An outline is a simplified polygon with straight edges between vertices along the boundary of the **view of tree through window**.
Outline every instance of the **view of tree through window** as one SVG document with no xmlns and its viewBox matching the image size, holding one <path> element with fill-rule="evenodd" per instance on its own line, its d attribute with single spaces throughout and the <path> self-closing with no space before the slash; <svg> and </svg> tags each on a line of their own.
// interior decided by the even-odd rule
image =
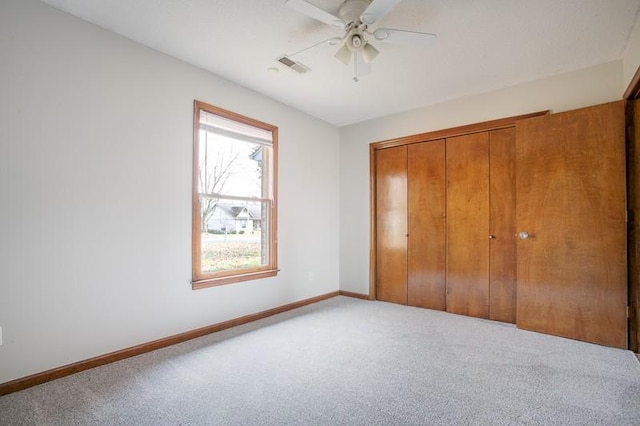
<svg viewBox="0 0 640 426">
<path fill-rule="evenodd" d="M 277 128 L 218 108 L 196 101 L 194 143 L 194 282 L 218 280 L 224 283 L 237 281 L 275 274 L 275 176 L 274 171 Z"/>
</svg>

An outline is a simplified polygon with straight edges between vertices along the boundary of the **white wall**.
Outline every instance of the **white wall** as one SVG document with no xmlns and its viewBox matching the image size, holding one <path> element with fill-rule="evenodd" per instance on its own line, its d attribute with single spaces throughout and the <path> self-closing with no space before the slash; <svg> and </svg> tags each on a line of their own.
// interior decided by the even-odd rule
<svg viewBox="0 0 640 426">
<path fill-rule="evenodd" d="M 640 56 L 640 29 L 635 30 L 623 60 L 575 72 L 337 129 L 267 98 L 72 17 L 35 0 L 1 0 L 0 5 L 0 323 L 4 341 L 0 349 L 0 383 L 159 338 L 336 290 L 368 293 L 369 207 L 369 143 L 381 140 L 546 109 L 561 111 L 619 99 L 636 69 Z M 192 105 L 194 98 L 279 126 L 279 252 L 280 274 L 274 278 L 194 291 L 190 287 L 190 240 Z"/>
<path fill-rule="evenodd" d="M 640 18 L 636 23 L 628 39 L 623 58 L 624 66 L 624 73 L 623 92 L 626 90 L 640 65 Z"/>
<path fill-rule="evenodd" d="M 621 99 L 623 83 L 622 60 L 590 68 L 483 94 L 341 128 L 340 175 L 340 248 L 341 252 L 340 271 L 340 289 L 348 291 L 369 294 L 369 143 L 430 131 L 549 109 L 558 112 Z"/>
<path fill-rule="evenodd" d="M 3 0 L 0 4 L 0 321 L 4 344 L 0 348 L 0 383 L 130 346 L 337 290 L 338 286 L 339 168 L 339 133 L 336 128 L 238 86 L 77 19 L 34 0 Z M 278 277 L 195 291 L 190 288 L 190 271 L 192 107 L 194 98 L 279 126 L 279 264 L 281 271 Z"/>
</svg>

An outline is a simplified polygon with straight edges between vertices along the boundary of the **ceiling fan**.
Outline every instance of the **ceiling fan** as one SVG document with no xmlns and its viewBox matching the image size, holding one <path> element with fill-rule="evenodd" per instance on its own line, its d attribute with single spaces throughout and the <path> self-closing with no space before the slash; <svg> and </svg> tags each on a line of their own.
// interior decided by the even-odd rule
<svg viewBox="0 0 640 426">
<path fill-rule="evenodd" d="M 322 44 L 342 45 L 335 55 L 338 60 L 348 66 L 353 58 L 354 68 L 354 81 L 358 81 L 358 77 L 370 73 L 370 64 L 380 52 L 369 42 L 368 37 L 380 42 L 416 45 L 428 45 L 436 39 L 437 34 L 401 30 L 388 28 L 380 28 L 370 31 L 369 27 L 377 22 L 402 0 L 345 0 L 339 7 L 335 15 L 304 0 L 285 0 L 285 4 L 289 7 L 312 18 L 345 32 L 343 37 L 335 37 L 315 44 L 290 55 L 286 59 L 295 64 L 303 66 L 289 58 Z M 287 65 L 281 58 L 277 60 Z"/>
</svg>

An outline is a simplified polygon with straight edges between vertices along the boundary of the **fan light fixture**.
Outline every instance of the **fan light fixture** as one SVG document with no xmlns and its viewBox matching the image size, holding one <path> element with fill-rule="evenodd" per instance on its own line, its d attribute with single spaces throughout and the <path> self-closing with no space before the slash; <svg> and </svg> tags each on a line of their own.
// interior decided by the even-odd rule
<svg viewBox="0 0 640 426">
<path fill-rule="evenodd" d="M 366 34 L 370 35 L 377 41 L 388 43 L 407 44 L 422 46 L 429 44 L 438 36 L 434 34 L 400 30 L 387 28 L 378 28 L 372 32 L 368 31 L 369 26 L 373 25 L 377 22 L 402 0 L 344 0 L 338 9 L 337 16 L 304 0 L 284 0 L 287 6 L 310 17 L 333 27 L 342 29 L 346 32 L 343 38 L 334 38 L 321 42 L 290 55 L 290 57 L 314 47 L 329 42 L 332 46 L 337 40 L 344 45 L 334 54 L 335 58 L 346 65 L 354 64 L 354 81 L 358 81 L 358 76 L 370 72 L 370 63 L 378 56 L 379 51 L 367 41 Z"/>
<path fill-rule="evenodd" d="M 351 58 L 351 51 L 345 43 L 336 53 L 334 57 L 344 63 L 345 65 L 349 65 Z"/>
<path fill-rule="evenodd" d="M 351 57 L 355 54 L 360 53 L 364 61 L 368 64 L 375 59 L 379 52 L 376 48 L 366 41 L 363 30 L 358 26 L 351 29 L 345 39 L 343 46 L 336 52 L 335 57 L 346 65 L 349 65 L 351 61 Z"/>
<path fill-rule="evenodd" d="M 376 57 L 379 53 L 379 51 L 369 43 L 366 43 L 363 48 L 362 50 L 362 54 L 364 61 L 368 64 L 372 62 Z"/>
</svg>

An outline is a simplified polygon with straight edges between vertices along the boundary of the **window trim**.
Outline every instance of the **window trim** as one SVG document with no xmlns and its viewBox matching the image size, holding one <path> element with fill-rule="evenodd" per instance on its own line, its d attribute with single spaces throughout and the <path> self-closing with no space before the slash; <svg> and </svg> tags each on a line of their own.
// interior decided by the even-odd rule
<svg viewBox="0 0 640 426">
<path fill-rule="evenodd" d="M 193 154 L 192 179 L 192 289 L 199 289 L 263 278 L 276 276 L 278 271 L 277 266 L 277 202 L 278 140 L 278 128 L 270 124 L 196 100 L 194 100 Z M 200 114 L 201 110 L 228 119 L 268 131 L 272 133 L 272 195 L 272 208 L 269 218 L 268 229 L 269 260 L 268 264 L 257 268 L 249 268 L 238 270 L 222 271 L 210 273 L 201 273 L 201 205 L 198 191 L 199 179 L 199 146 Z"/>
</svg>

